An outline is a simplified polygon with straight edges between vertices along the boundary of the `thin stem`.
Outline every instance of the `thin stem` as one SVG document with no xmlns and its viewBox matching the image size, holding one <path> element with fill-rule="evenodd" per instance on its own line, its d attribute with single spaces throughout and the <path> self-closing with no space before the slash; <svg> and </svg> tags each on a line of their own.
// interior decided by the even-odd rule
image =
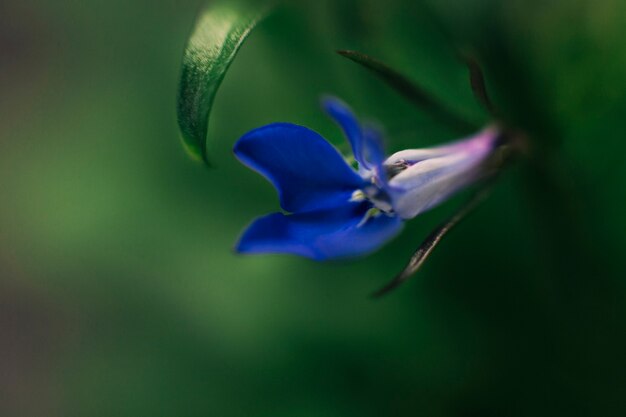
<svg viewBox="0 0 626 417">
<path fill-rule="evenodd" d="M 448 219 L 439 226 L 425 239 L 411 258 L 403 270 L 398 274 L 385 286 L 372 294 L 372 297 L 377 298 L 383 296 L 399 286 L 411 277 L 419 270 L 435 248 L 448 233 L 480 205 L 490 194 L 493 187 L 493 181 L 490 181 L 482 187 L 458 210 Z"/>
<path fill-rule="evenodd" d="M 478 62 L 472 57 L 468 55 L 464 55 L 463 58 L 469 70 L 470 84 L 475 97 L 480 104 L 495 118 L 497 118 L 497 112 L 494 107 L 487 91 L 484 74 Z"/>
</svg>

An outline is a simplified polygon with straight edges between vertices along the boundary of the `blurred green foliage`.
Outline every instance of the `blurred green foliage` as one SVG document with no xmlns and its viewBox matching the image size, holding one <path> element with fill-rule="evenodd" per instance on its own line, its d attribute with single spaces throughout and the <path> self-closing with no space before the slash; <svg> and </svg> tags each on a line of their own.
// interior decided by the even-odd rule
<svg viewBox="0 0 626 417">
<path fill-rule="evenodd" d="M 626 123 L 626 5 L 620 0 L 331 1 L 289 3 L 254 31 L 227 75 L 216 100 L 209 132 L 215 139 L 213 172 L 189 160 L 180 145 L 175 106 L 182 53 L 201 1 L 95 1 L 9 0 L 0 5 L 0 274 L 0 414 L 4 416 L 428 416 L 622 416 L 626 414 L 625 269 L 621 253 L 626 247 Z M 429 145 L 450 139 L 452 133 L 409 105 L 368 72 L 334 53 L 336 49 L 356 49 L 382 60 L 412 77 L 468 119 L 483 124 L 489 119 L 475 101 L 452 45 L 475 54 L 484 65 L 490 91 L 507 121 L 527 131 L 532 141 L 532 155 L 505 174 L 492 197 L 441 244 L 417 278 L 383 300 L 373 301 L 365 296 L 399 270 L 425 235 L 459 203 L 457 199 L 411 222 L 402 236 L 375 255 L 355 262 L 321 264 L 289 256 L 238 257 L 230 250 L 239 233 L 251 218 L 278 208 L 275 192 L 262 178 L 237 163 L 230 152 L 234 140 L 251 128 L 279 120 L 308 125 L 342 147 L 342 135 L 316 104 L 321 93 L 335 93 L 351 104 L 359 114 L 379 121 L 387 127 L 390 150 Z"/>
</svg>

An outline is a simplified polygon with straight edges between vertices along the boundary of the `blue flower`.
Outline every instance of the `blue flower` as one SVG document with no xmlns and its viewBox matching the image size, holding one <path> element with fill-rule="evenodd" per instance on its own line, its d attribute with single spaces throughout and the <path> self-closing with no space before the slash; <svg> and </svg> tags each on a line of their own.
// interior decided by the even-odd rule
<svg viewBox="0 0 626 417">
<path fill-rule="evenodd" d="M 247 133 L 235 144 L 234 153 L 242 163 L 266 177 L 278 190 L 281 208 L 289 214 L 274 213 L 256 219 L 244 232 L 236 246 L 239 253 L 290 253 L 318 260 L 355 257 L 373 252 L 398 234 L 403 226 L 403 221 L 412 218 L 444 201 L 457 191 L 485 176 L 488 171 L 486 162 L 496 147 L 500 132 L 497 127 L 490 127 L 471 137 L 439 147 L 399 151 L 385 159 L 381 135 L 375 128 L 360 123 L 347 105 L 334 98 L 327 98 L 322 102 L 326 112 L 338 123 L 350 143 L 358 169 L 354 169 L 335 148 L 316 132 L 301 126 L 285 123 L 270 124 Z"/>
</svg>

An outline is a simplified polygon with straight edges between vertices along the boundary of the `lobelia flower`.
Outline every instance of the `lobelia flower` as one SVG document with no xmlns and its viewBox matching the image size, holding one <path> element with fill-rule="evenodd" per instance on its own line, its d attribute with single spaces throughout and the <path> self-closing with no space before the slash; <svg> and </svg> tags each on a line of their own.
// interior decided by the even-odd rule
<svg viewBox="0 0 626 417">
<path fill-rule="evenodd" d="M 335 98 L 323 99 L 323 108 L 341 127 L 350 144 L 358 169 L 354 169 L 335 148 L 316 132 L 301 126 L 285 123 L 275 123 L 251 131 L 240 138 L 234 147 L 235 156 L 244 164 L 267 178 L 278 191 L 281 207 L 289 214 L 275 213 L 255 219 L 244 232 L 236 246 L 239 253 L 290 253 L 318 260 L 323 260 L 353 257 L 373 252 L 398 234 L 403 226 L 403 222 L 439 204 L 461 189 L 483 178 L 490 173 L 488 161 L 497 147 L 501 133 L 497 126 L 488 127 L 475 135 L 443 146 L 421 149 L 411 149 L 398 152 L 385 159 L 381 134 L 374 128 L 360 123 L 347 105 Z"/>
</svg>

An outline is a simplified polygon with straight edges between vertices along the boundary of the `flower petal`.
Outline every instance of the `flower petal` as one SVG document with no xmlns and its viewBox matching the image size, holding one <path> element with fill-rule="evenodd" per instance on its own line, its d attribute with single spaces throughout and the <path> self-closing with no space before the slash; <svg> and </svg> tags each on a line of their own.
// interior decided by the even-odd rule
<svg viewBox="0 0 626 417">
<path fill-rule="evenodd" d="M 413 164 L 391 179 L 388 184 L 388 191 L 391 196 L 394 210 L 403 219 L 412 218 L 444 201 L 457 191 L 484 176 L 483 162 L 487 159 L 493 150 L 499 133 L 496 129 L 487 129 L 473 137 L 456 143 L 449 146 L 422 150 L 413 150 L 401 151 L 408 155 L 412 154 L 413 158 L 425 156 L 431 151 L 430 158 L 407 160 Z M 385 162 L 387 164 L 395 158 L 396 153 Z M 439 152 L 445 148 L 447 152 Z"/>
<path fill-rule="evenodd" d="M 495 126 L 489 126 L 476 134 L 467 138 L 462 139 L 439 146 L 427 148 L 411 149 L 404 150 L 394 153 L 385 160 L 385 164 L 390 165 L 400 161 L 415 163 L 425 160 L 444 156 L 461 152 L 474 153 L 493 149 L 495 143 L 501 131 Z"/>
<path fill-rule="evenodd" d="M 384 157 L 384 150 L 382 144 L 381 136 L 377 130 L 371 127 L 362 128 L 357 118 L 348 105 L 337 98 L 333 97 L 325 97 L 322 101 L 322 105 L 324 109 L 335 121 L 342 129 L 352 148 L 355 159 L 359 164 L 359 168 L 367 170 L 373 169 Z"/>
<path fill-rule="evenodd" d="M 362 151 L 363 157 L 367 164 L 367 169 L 381 168 L 385 158 L 385 154 L 382 131 L 376 126 L 370 124 L 363 127 L 363 134 L 364 146 Z"/>
<path fill-rule="evenodd" d="M 355 204 L 351 203 L 332 210 L 287 215 L 276 213 L 258 218 L 247 228 L 236 246 L 236 250 L 241 253 L 285 253 L 294 254 L 317 260 L 325 260 L 354 257 L 367 254 L 377 249 L 393 237 L 401 230 L 403 223 L 397 216 L 391 217 L 382 214 L 367 220 L 364 224 L 360 224 L 370 206 L 366 203 Z"/>
<path fill-rule="evenodd" d="M 405 219 L 412 218 L 444 201 L 457 191 L 481 177 L 481 171 L 476 165 L 464 164 L 453 156 L 432 159 L 418 163 L 392 179 L 389 183 L 388 191 L 391 196 L 393 209 L 401 217 Z"/>
<path fill-rule="evenodd" d="M 267 178 L 278 190 L 282 208 L 291 212 L 302 212 L 329 208 L 346 203 L 354 191 L 363 185 L 363 180 L 344 160 L 334 147 L 315 132 L 304 127 L 283 123 L 276 123 L 253 130 L 245 135 L 235 144 L 234 153 L 241 162 Z"/>
</svg>

